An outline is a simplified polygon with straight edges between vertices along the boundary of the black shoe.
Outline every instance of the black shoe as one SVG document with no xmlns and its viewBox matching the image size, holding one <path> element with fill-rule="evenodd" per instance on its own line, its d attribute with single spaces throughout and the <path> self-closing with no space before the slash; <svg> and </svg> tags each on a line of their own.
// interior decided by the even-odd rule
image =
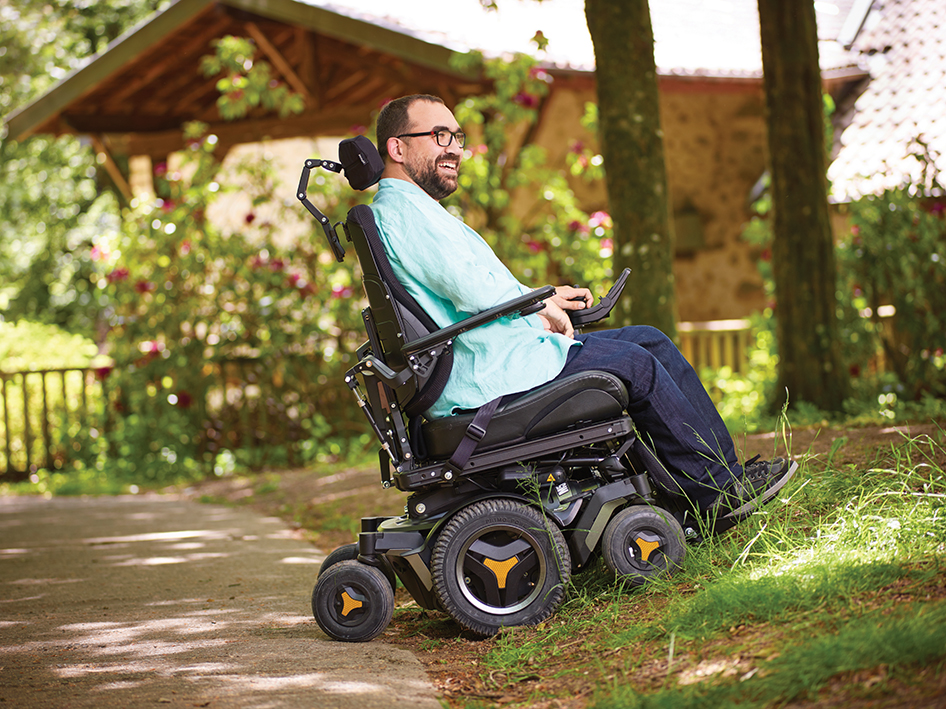
<svg viewBox="0 0 946 709">
<path fill-rule="evenodd" d="M 777 457 L 770 461 L 760 460 L 758 455 L 745 463 L 743 478 L 735 480 L 721 493 L 706 512 L 711 530 L 717 534 L 723 532 L 749 516 L 763 505 L 772 500 L 776 494 L 796 472 L 798 466 L 796 462 Z"/>
</svg>

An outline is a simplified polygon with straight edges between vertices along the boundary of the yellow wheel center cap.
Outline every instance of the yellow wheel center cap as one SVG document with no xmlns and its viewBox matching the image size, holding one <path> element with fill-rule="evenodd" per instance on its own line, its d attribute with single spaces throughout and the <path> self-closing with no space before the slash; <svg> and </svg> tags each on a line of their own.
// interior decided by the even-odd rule
<svg viewBox="0 0 946 709">
<path fill-rule="evenodd" d="M 353 611 L 363 607 L 363 602 L 354 598 L 346 590 L 342 594 L 343 606 L 342 615 L 346 616 Z"/>
<path fill-rule="evenodd" d="M 660 547 L 659 541 L 649 541 L 639 537 L 635 541 L 641 552 L 641 558 L 645 561 L 649 561 L 649 558 L 653 551 Z"/>
<path fill-rule="evenodd" d="M 516 555 L 504 561 L 497 561 L 492 559 L 486 558 L 483 563 L 488 568 L 493 572 L 496 577 L 499 589 L 505 589 L 507 581 L 508 572 L 519 562 Z"/>
</svg>

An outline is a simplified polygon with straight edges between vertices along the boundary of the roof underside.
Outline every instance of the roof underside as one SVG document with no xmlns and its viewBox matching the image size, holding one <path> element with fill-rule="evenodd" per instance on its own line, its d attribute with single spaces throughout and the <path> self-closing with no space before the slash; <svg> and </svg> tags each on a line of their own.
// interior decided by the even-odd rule
<svg viewBox="0 0 946 709">
<path fill-rule="evenodd" d="M 372 115 L 385 99 L 417 91 L 437 93 L 448 100 L 483 90 L 483 84 L 448 69 L 451 51 L 320 9 L 280 0 L 258 3 L 253 0 L 230 0 L 218 3 L 201 0 L 182 0 L 158 17 L 117 41 L 109 50 L 61 82 L 54 89 L 10 118 L 9 127 L 14 138 L 37 133 L 72 133 L 102 136 L 116 153 L 162 156 L 182 146 L 181 125 L 195 119 L 210 124 L 224 146 L 261 139 L 350 132 L 352 126 L 370 124 Z M 200 70 L 200 58 L 213 52 L 211 41 L 228 35 L 249 36 L 257 42 L 258 58 L 269 62 L 276 76 L 305 97 L 306 109 L 301 115 L 284 119 L 265 117 L 263 108 L 241 120 L 224 124 L 216 107 L 218 77 L 205 77 Z M 268 17 L 251 11 L 256 3 L 265 6 Z"/>
</svg>

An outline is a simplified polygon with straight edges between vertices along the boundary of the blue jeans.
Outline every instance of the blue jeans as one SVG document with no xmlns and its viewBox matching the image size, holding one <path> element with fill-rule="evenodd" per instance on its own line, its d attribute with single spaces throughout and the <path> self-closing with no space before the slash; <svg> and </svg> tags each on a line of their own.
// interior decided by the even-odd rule
<svg viewBox="0 0 946 709">
<path fill-rule="evenodd" d="M 618 329 L 577 335 L 583 346 L 571 348 L 565 367 L 558 378 L 583 371 L 598 370 L 612 373 L 624 382 L 629 394 L 628 412 L 637 427 L 642 440 L 656 453 L 680 488 L 667 492 L 683 494 L 700 510 L 706 510 L 725 486 L 742 473 L 731 436 L 696 373 L 671 340 L 655 327 L 632 326 Z"/>
</svg>

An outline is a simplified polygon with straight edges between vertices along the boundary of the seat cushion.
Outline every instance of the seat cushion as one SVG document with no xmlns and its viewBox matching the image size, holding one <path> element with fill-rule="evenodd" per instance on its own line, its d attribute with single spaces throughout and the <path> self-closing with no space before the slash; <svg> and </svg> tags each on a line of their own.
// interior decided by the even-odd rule
<svg viewBox="0 0 946 709">
<path fill-rule="evenodd" d="M 625 385 L 614 375 L 599 371 L 586 371 L 549 382 L 498 408 L 488 426 L 486 434 L 477 447 L 478 452 L 537 438 L 578 426 L 621 416 L 629 403 Z M 429 458 L 442 459 L 451 457 L 473 419 L 475 411 L 426 422 L 421 428 Z"/>
</svg>

